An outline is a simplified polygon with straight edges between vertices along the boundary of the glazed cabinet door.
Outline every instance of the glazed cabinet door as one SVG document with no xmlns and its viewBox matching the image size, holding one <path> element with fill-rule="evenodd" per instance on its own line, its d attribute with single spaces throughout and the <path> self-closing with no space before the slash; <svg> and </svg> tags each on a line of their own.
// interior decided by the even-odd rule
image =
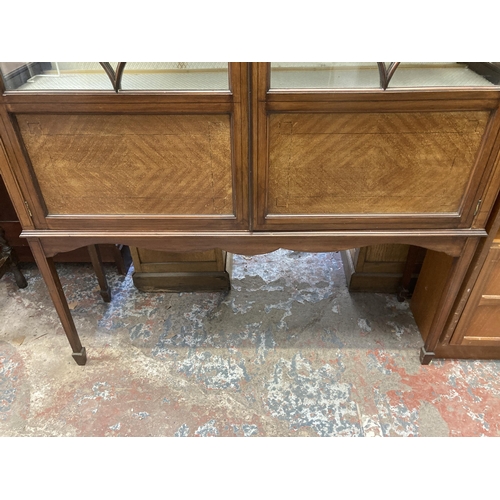
<svg viewBox="0 0 500 500">
<path fill-rule="evenodd" d="M 31 208 L 38 228 L 55 229 L 90 228 L 164 229 L 243 229 L 248 227 L 248 145 L 245 117 L 247 113 L 247 65 L 222 63 L 27 63 L 27 70 L 35 74 L 26 79 L 3 71 L 5 90 L 3 97 L 6 127 L 11 127 L 10 140 L 6 147 L 12 162 L 21 174 L 34 201 Z"/>
<path fill-rule="evenodd" d="M 441 74 L 452 73 L 448 85 L 460 77 L 463 84 L 478 85 L 475 93 L 439 88 L 432 68 L 394 68 L 390 85 L 395 85 L 395 90 L 380 80 L 383 73 L 387 78 L 391 66 L 378 67 L 376 63 L 273 63 L 256 65 L 253 82 L 258 89 L 254 94 L 255 140 L 255 228 L 286 230 L 309 228 L 325 229 L 374 228 L 442 228 L 469 227 L 493 166 L 490 153 L 498 121 L 498 93 L 489 93 L 499 87 L 467 68 L 440 68 Z M 407 89 L 412 82 L 427 82 L 430 87 Z"/>
</svg>

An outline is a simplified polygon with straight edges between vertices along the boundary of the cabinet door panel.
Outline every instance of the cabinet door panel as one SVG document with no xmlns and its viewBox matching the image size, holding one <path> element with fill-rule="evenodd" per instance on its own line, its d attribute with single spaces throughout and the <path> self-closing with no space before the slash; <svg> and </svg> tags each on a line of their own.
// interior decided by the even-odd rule
<svg viewBox="0 0 500 500">
<path fill-rule="evenodd" d="M 17 117 L 21 133 L 49 215 L 104 215 L 127 214 L 220 215 L 233 214 L 230 115 L 23 115 Z"/>
<path fill-rule="evenodd" d="M 500 241 L 490 250 L 489 259 L 489 268 L 486 281 L 483 289 L 482 296 L 496 297 L 496 295 L 499 299 L 499 307 L 500 305 Z"/>
<path fill-rule="evenodd" d="M 386 113 L 272 114 L 269 118 L 269 152 L 268 171 L 269 187 L 267 215 L 303 214 L 308 215 L 391 214 L 458 214 L 470 179 L 489 115 L 488 111 L 460 112 L 410 113 Z"/>
<path fill-rule="evenodd" d="M 467 333 L 462 341 L 462 345 L 500 345 L 500 299 L 496 305 L 479 305 L 476 310 L 467 330 Z"/>
</svg>

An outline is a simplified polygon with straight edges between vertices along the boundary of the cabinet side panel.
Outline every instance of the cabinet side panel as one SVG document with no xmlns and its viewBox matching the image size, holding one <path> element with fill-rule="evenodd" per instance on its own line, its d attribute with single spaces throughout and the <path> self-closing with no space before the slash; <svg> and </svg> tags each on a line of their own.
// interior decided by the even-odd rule
<svg viewBox="0 0 500 500">
<path fill-rule="evenodd" d="M 233 214 L 230 115 L 26 115 L 22 114 L 16 118 L 50 215 L 88 214 L 92 215 L 127 214 L 217 215 Z"/>
<path fill-rule="evenodd" d="M 268 214 L 365 214 L 458 213 L 468 185 L 490 113 L 486 111 L 463 111 L 459 112 L 372 113 L 335 113 L 271 114 L 269 121 L 270 136 L 268 173 L 269 181 Z"/>
<path fill-rule="evenodd" d="M 446 283 L 446 279 L 453 263 L 453 258 L 441 252 L 428 250 L 410 303 L 411 310 L 424 340 L 426 340 L 436 312 L 440 297 Z"/>
</svg>

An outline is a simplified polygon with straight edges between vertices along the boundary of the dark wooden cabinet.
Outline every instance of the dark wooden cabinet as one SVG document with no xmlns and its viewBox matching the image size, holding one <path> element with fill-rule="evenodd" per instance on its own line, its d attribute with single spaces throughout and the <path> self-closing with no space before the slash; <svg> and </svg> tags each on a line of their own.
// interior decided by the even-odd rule
<svg viewBox="0 0 500 500">
<path fill-rule="evenodd" d="M 209 63 L 201 70 L 192 63 L 158 63 L 159 79 L 139 65 L 129 72 L 127 64 L 91 63 L 91 71 L 73 70 L 70 63 L 52 63 L 52 69 L 40 66 L 37 75 L 22 84 L 3 73 L 4 88 L 0 97 L 0 168 L 32 252 L 45 279 L 78 363 L 83 364 L 87 360 L 53 265 L 54 255 L 91 244 L 124 244 L 166 252 L 201 252 L 218 248 L 232 253 L 257 254 L 281 248 L 312 252 L 335 251 L 374 245 L 397 244 L 421 246 L 450 260 L 443 268 L 442 286 L 432 297 L 434 312 L 423 329 L 422 363 L 428 363 L 435 355 L 478 246 L 488 238 L 487 224 L 500 187 L 500 87 L 467 63 L 391 63 Z M 49 72 L 58 77 L 44 80 L 44 75 Z"/>
</svg>

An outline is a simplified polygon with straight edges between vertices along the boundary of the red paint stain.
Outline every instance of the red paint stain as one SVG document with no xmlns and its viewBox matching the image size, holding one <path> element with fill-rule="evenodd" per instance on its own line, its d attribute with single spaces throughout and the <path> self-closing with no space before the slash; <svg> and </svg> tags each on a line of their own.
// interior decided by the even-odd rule
<svg viewBox="0 0 500 500">
<path fill-rule="evenodd" d="M 452 361 L 446 361 L 441 365 L 421 366 L 417 373 L 409 374 L 401 367 L 397 365 L 393 357 L 382 351 L 370 351 L 385 369 L 397 374 L 401 377 L 402 389 L 389 391 L 384 394 L 392 408 L 401 405 L 409 411 L 418 411 L 423 402 L 427 402 L 433 405 L 438 411 L 450 430 L 450 435 L 457 436 L 500 436 L 500 381 L 498 377 L 478 377 L 478 371 L 472 370 L 470 375 L 476 379 L 474 385 L 467 381 L 466 365 L 460 362 Z M 483 363 L 482 370 L 488 370 Z"/>
</svg>

